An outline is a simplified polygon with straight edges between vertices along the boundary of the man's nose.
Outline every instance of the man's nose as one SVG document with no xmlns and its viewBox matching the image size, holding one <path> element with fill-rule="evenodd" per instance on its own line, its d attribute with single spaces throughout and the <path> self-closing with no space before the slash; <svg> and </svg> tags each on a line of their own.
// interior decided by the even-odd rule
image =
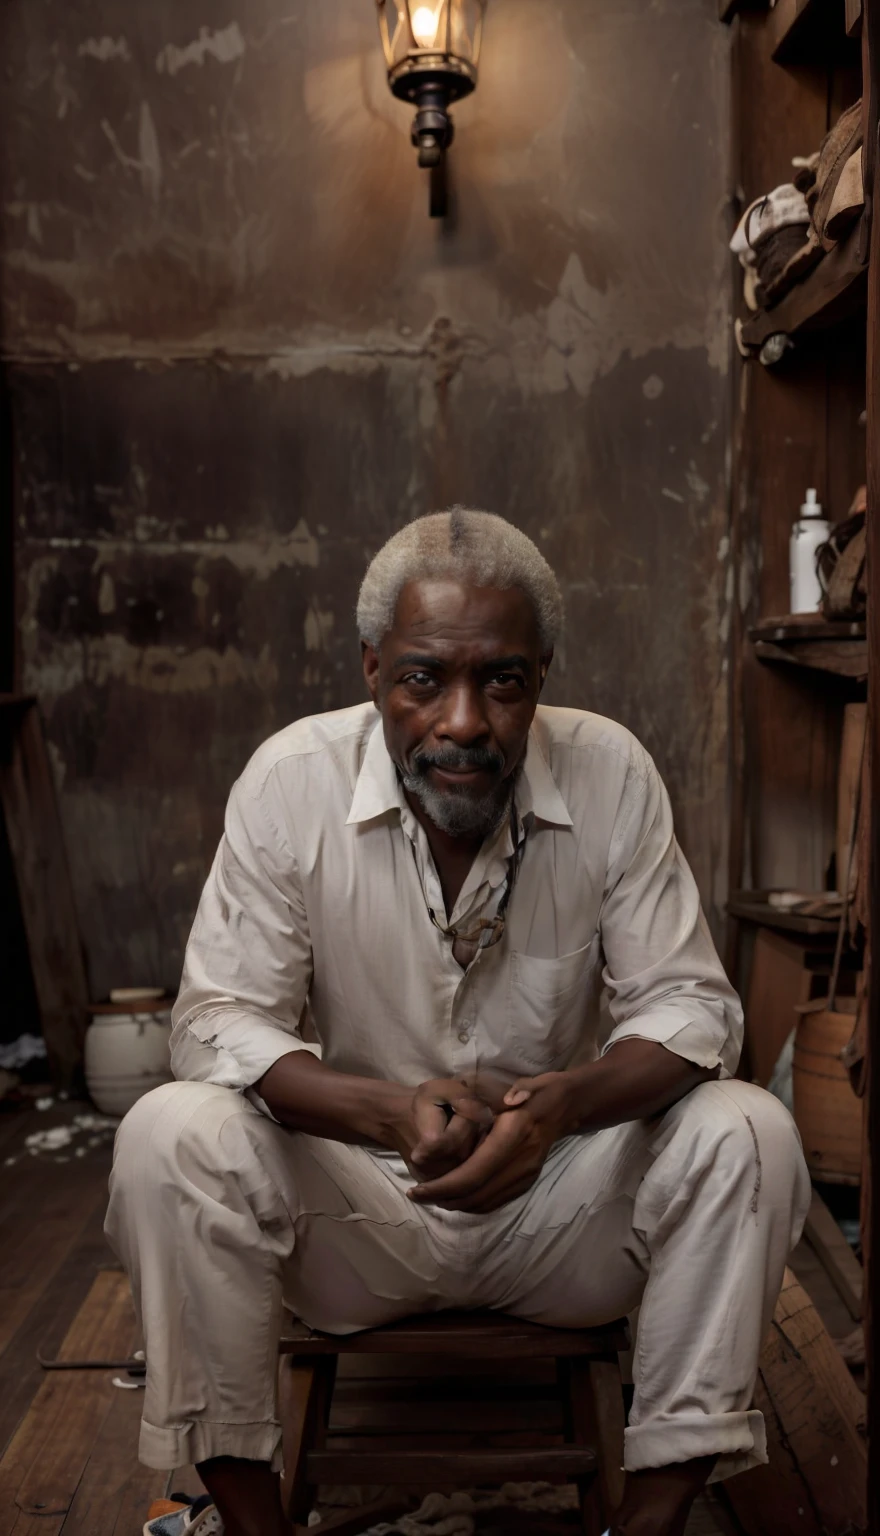
<svg viewBox="0 0 880 1536">
<path fill-rule="evenodd" d="M 445 690 L 444 707 L 434 733 L 438 738 L 449 740 L 460 746 L 472 745 L 485 740 L 490 733 L 480 690 L 465 684 Z"/>
</svg>

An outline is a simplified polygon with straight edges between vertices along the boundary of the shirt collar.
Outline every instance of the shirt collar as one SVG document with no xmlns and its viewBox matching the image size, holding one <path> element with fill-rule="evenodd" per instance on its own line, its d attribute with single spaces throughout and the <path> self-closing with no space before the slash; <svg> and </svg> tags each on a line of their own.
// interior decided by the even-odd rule
<svg viewBox="0 0 880 1536">
<path fill-rule="evenodd" d="M 371 732 L 358 776 L 346 825 L 356 825 L 376 818 L 393 810 L 402 810 L 405 804 L 396 769 L 387 750 L 380 719 Z M 524 766 L 517 788 L 516 805 L 520 820 L 524 822 L 530 813 L 537 820 L 560 826 L 572 826 L 572 819 L 557 787 L 550 768 L 542 753 L 533 729 L 529 735 Z"/>
<path fill-rule="evenodd" d="M 533 728 L 529 735 L 524 766 L 517 788 L 516 799 L 517 810 L 522 821 L 531 813 L 535 819 L 559 826 L 573 826 L 572 819 L 554 779 L 549 765 L 543 755 Z"/>
<path fill-rule="evenodd" d="M 377 719 L 368 741 L 358 776 L 346 825 L 353 825 L 368 821 L 395 809 L 401 809 L 404 803 L 396 769 L 386 748 L 381 719 Z"/>
</svg>

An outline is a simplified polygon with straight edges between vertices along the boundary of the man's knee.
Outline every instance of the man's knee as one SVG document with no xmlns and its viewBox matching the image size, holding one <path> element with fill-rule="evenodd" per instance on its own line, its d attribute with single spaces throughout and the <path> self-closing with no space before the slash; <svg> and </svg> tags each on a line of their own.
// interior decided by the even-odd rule
<svg viewBox="0 0 880 1536">
<path fill-rule="evenodd" d="M 137 1101 L 121 1122 L 116 1136 L 111 1188 L 116 1195 L 123 1194 L 136 1183 L 141 1191 L 150 1184 L 160 1186 L 182 1169 L 185 1164 L 211 1157 L 216 1161 L 219 1144 L 227 1121 L 250 1111 L 236 1091 L 215 1085 L 196 1082 L 173 1082 L 154 1089 Z"/>
<path fill-rule="evenodd" d="M 731 1176 L 753 1180 L 756 1193 L 771 1181 L 780 1188 L 790 1187 L 798 1204 L 802 1202 L 809 1184 L 797 1129 L 789 1112 L 774 1096 L 758 1086 L 738 1080 L 708 1082 L 695 1089 L 680 1105 L 682 1124 L 709 1153 L 722 1159 Z"/>
</svg>

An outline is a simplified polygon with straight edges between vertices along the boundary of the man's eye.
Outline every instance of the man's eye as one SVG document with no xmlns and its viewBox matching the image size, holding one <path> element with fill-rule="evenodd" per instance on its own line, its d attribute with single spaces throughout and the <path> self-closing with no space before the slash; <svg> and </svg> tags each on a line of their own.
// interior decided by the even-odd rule
<svg viewBox="0 0 880 1536">
<path fill-rule="evenodd" d="M 435 680 L 432 675 L 426 672 L 412 672 L 405 675 L 402 681 L 407 684 L 412 684 L 418 687 L 429 686 L 433 684 Z"/>
<path fill-rule="evenodd" d="M 507 672 L 500 672 L 492 676 L 491 680 L 492 684 L 509 688 L 513 686 L 520 687 L 524 686 L 522 677 L 518 674 Z"/>
</svg>

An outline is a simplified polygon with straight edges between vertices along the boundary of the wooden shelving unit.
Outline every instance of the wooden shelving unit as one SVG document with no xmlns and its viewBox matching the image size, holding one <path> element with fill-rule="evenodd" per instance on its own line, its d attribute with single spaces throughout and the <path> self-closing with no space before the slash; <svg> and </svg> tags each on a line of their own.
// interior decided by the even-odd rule
<svg viewBox="0 0 880 1536">
<path fill-rule="evenodd" d="M 759 349 L 771 335 L 782 333 L 792 338 L 804 332 L 826 329 L 865 308 L 867 295 L 866 242 L 861 222 L 854 226 L 847 239 L 829 253 L 773 307 L 757 312 L 742 325 L 742 340 L 745 345 Z"/>
<path fill-rule="evenodd" d="M 868 480 L 868 571 L 880 571 L 880 86 L 880 0 L 779 0 L 769 9 L 723 0 L 718 11 L 732 24 L 734 135 L 732 187 L 740 209 L 792 177 L 792 160 L 818 150 L 832 125 L 862 97 L 866 211 L 844 239 L 775 305 L 755 314 L 736 306 L 746 355 L 736 358 L 731 544 L 738 602 L 734 620 L 732 726 L 735 788 L 731 820 L 728 966 L 747 1003 L 748 1049 L 771 1070 L 792 1024 L 779 1015 L 785 975 L 801 977 L 811 1000 L 826 998 L 840 924 L 830 887 L 846 877 L 856 786 L 872 820 L 857 822 L 858 916 L 874 962 L 867 968 L 864 943 L 848 947 L 849 922 L 841 931 L 844 1016 L 855 1010 L 858 978 L 870 978 L 869 1006 L 857 995 L 867 1048 L 858 1070 L 868 1098 L 850 1101 L 856 1138 L 864 1110 L 869 1163 L 862 1233 L 869 1266 L 862 1293 L 870 1310 L 880 1264 L 880 609 L 875 610 L 878 577 L 870 575 L 868 621 L 827 622 L 822 616 L 789 615 L 788 538 L 807 486 L 814 486 L 832 524 L 845 519 L 857 488 Z M 867 1530 L 880 1530 L 880 1334 L 875 1315 L 869 1319 L 870 1440 Z M 779 333 L 796 342 L 777 367 L 757 360 L 769 338 Z M 788 910 L 771 897 L 774 892 L 828 893 L 829 900 Z M 866 692 L 870 782 L 853 729 L 864 716 Z"/>
</svg>

